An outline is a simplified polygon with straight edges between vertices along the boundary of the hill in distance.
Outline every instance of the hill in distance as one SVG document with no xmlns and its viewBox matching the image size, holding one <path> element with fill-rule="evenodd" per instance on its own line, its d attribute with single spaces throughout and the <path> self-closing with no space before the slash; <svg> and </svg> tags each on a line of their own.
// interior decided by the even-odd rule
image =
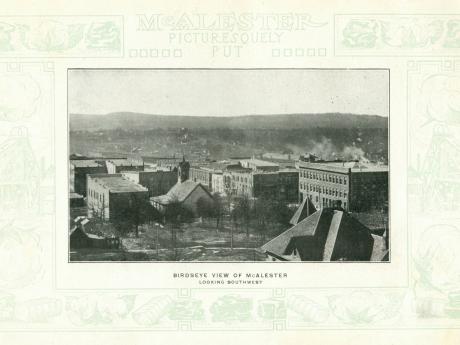
<svg viewBox="0 0 460 345">
<path fill-rule="evenodd" d="M 132 130 L 169 129 L 177 128 L 202 129 L 224 128 L 235 129 L 266 129 L 273 130 L 278 129 L 282 130 L 316 128 L 363 128 L 388 128 L 388 118 L 376 115 L 363 115 L 336 113 L 308 114 L 256 115 L 232 116 L 218 117 L 204 116 L 162 115 L 125 112 L 119 112 L 102 115 L 70 114 L 69 119 L 70 131 L 85 130 L 89 131 L 121 129 Z"/>
</svg>

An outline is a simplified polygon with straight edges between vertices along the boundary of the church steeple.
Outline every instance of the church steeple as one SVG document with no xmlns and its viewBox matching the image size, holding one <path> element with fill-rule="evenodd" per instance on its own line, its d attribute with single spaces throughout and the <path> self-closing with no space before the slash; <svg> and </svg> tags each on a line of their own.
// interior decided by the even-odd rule
<svg viewBox="0 0 460 345">
<path fill-rule="evenodd" d="M 181 183 L 187 180 L 188 180 L 189 176 L 190 163 L 185 160 L 185 156 L 183 154 L 183 157 L 182 162 L 179 163 L 178 172 L 178 183 Z"/>
</svg>

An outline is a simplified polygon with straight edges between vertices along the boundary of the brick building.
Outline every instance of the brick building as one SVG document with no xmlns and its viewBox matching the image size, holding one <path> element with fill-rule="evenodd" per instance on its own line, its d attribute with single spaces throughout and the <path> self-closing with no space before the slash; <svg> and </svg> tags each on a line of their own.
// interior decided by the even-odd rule
<svg viewBox="0 0 460 345">
<path fill-rule="evenodd" d="M 94 160 L 70 160 L 70 189 L 74 192 L 83 196 L 86 196 L 87 190 L 87 175 L 92 174 L 100 174 L 107 173 L 107 169 L 105 165 L 101 162 Z"/>
<path fill-rule="evenodd" d="M 299 198 L 299 172 L 295 169 L 281 169 L 278 173 L 278 183 L 279 189 L 278 194 L 280 199 L 285 200 L 291 202 L 298 202 Z"/>
<path fill-rule="evenodd" d="M 243 168 L 229 172 L 224 175 L 224 182 L 228 190 L 228 194 L 239 196 L 245 196 L 251 198 L 256 198 L 264 196 L 268 198 L 279 199 L 289 202 L 298 202 L 298 188 L 299 184 L 298 171 L 290 169 L 271 172 L 255 171 L 249 168 Z"/>
<path fill-rule="evenodd" d="M 123 177 L 122 174 L 93 174 L 87 176 L 87 196 L 88 216 L 91 217 L 99 216 L 105 219 L 116 220 L 126 220 L 126 218 L 139 211 L 142 206 L 149 205 L 149 193 L 148 189 L 130 180 Z"/>
<path fill-rule="evenodd" d="M 310 161 L 298 161 L 297 166 L 299 173 L 299 190 L 301 199 L 310 198 L 316 208 L 332 207 L 339 200 L 343 208 L 350 211 L 363 211 L 375 208 L 381 208 L 387 206 L 388 202 L 388 166 L 384 165 L 379 165 L 357 162 L 323 161 L 314 160 Z"/>
<path fill-rule="evenodd" d="M 170 171 L 156 170 L 154 171 L 126 171 L 122 172 L 123 177 L 133 182 L 141 185 L 147 188 L 149 192 L 149 196 L 151 197 L 165 194 L 174 186 L 177 181 L 177 171 Z"/>
</svg>

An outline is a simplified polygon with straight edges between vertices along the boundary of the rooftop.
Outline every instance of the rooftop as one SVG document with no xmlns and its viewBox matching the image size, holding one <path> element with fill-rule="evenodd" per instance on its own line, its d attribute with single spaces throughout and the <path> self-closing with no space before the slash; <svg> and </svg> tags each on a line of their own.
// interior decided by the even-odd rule
<svg viewBox="0 0 460 345">
<path fill-rule="evenodd" d="M 384 253 L 385 248 L 385 244 L 379 236 L 372 236 L 369 229 L 352 217 L 346 212 L 338 209 L 326 208 L 313 213 L 296 224 L 261 247 L 262 251 L 285 260 L 291 260 L 290 256 L 295 248 L 297 248 L 301 261 L 326 261 L 346 259 L 356 261 L 366 260 L 364 261 L 376 260 L 376 257 L 384 256 L 374 252 Z M 356 248 L 349 247 L 351 243 L 356 243 Z M 379 244 L 375 243 L 375 238 L 379 239 Z"/>
<path fill-rule="evenodd" d="M 144 165 L 139 163 L 131 160 L 125 159 L 113 159 L 108 161 L 117 166 L 142 166 Z"/>
<path fill-rule="evenodd" d="M 300 206 L 299 206 L 289 222 L 290 224 L 295 225 L 297 224 L 304 219 L 311 215 L 317 211 L 315 207 L 309 198 L 304 198 L 304 199 Z"/>
<path fill-rule="evenodd" d="M 283 168 L 278 171 L 280 173 L 298 173 L 298 170 L 294 168 Z"/>
<path fill-rule="evenodd" d="M 114 175 L 108 174 L 104 176 L 98 175 L 96 177 L 92 177 L 92 180 L 101 185 L 105 188 L 109 189 L 112 193 L 135 192 L 140 192 L 149 191 L 144 187 L 127 179 L 124 178 L 118 174 Z"/>
<path fill-rule="evenodd" d="M 336 172 L 346 173 L 350 168 L 352 172 L 388 172 L 388 166 L 384 165 L 354 161 L 340 162 L 335 161 L 327 162 L 310 162 L 298 161 L 297 166 L 311 169 L 322 170 Z"/>
<path fill-rule="evenodd" d="M 277 164 L 272 162 L 251 158 L 252 159 L 247 159 L 241 160 L 242 163 L 246 162 L 250 164 L 252 164 L 258 167 L 279 167 L 279 164 Z"/>
<path fill-rule="evenodd" d="M 94 160 L 71 160 L 70 163 L 72 165 L 75 167 L 79 168 L 90 167 L 102 167 L 102 165 L 98 163 Z"/>
<path fill-rule="evenodd" d="M 69 198 L 72 199 L 76 199 L 83 198 L 83 196 L 79 194 L 74 192 L 70 192 L 69 194 Z"/>
<path fill-rule="evenodd" d="M 272 152 L 267 152 L 262 155 L 263 158 L 268 159 L 283 161 L 297 160 L 301 157 L 300 156 L 299 154 L 287 154 Z"/>
<path fill-rule="evenodd" d="M 183 202 L 198 186 L 206 190 L 200 183 L 194 182 L 190 180 L 186 181 L 181 183 L 179 182 L 174 185 L 169 191 L 166 195 L 157 196 L 150 199 L 161 204 L 168 204 L 174 201 Z"/>
<path fill-rule="evenodd" d="M 142 171 L 135 171 L 131 170 L 121 171 L 120 173 L 123 175 L 139 175 L 158 174 L 162 174 L 167 173 L 176 175 L 178 173 L 177 172 L 167 169 L 154 169 L 150 168 L 150 169 Z"/>
</svg>

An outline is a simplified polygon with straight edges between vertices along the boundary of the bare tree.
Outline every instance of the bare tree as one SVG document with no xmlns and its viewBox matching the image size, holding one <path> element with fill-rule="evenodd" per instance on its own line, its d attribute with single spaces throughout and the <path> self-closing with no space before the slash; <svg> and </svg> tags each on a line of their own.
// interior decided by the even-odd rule
<svg viewBox="0 0 460 345">
<path fill-rule="evenodd" d="M 235 207 L 233 211 L 234 216 L 238 219 L 241 219 L 243 223 L 245 226 L 246 232 L 246 236 L 249 237 L 249 225 L 251 217 L 251 210 L 249 198 L 246 196 L 242 196 L 244 197 L 240 197 L 235 200 Z"/>
<path fill-rule="evenodd" d="M 215 204 L 214 205 L 214 215 L 216 219 L 216 229 L 218 232 L 220 225 L 221 227 L 222 219 L 222 218 L 224 214 L 224 208 L 223 199 L 219 193 L 215 193 L 213 196 Z"/>
</svg>

